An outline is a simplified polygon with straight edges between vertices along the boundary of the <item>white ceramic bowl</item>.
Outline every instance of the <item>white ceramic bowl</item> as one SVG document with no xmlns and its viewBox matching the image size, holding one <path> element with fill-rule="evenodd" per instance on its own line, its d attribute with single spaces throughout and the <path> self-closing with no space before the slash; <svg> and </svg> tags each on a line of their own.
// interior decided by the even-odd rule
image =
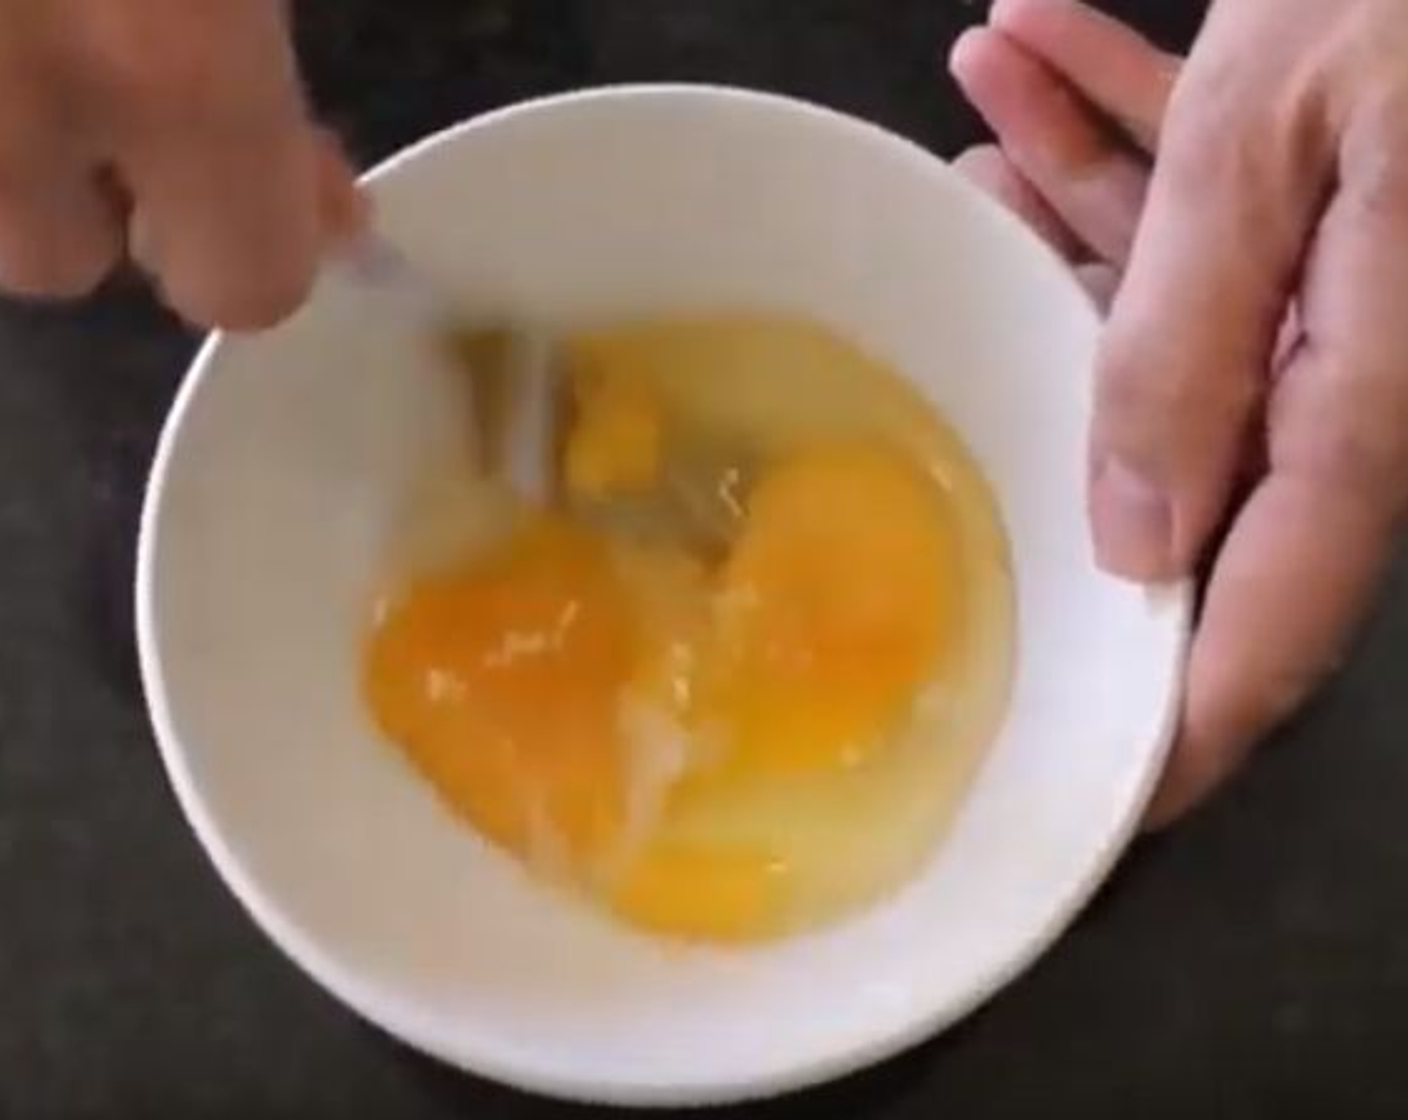
<svg viewBox="0 0 1408 1120">
<path fill-rule="evenodd" d="M 269 937 L 329 991 L 407 1043 L 470 1071 L 552 1095 L 636 1104 L 717 1102 L 764 1095 L 849 1072 L 937 1032 L 990 996 L 1051 943 L 1106 874 L 1133 831 L 1168 743 L 1188 607 L 1183 592 L 1138 590 L 1101 575 L 1092 562 L 1083 515 L 1082 475 L 1097 317 L 1057 259 L 931 155 L 872 126 L 787 99 L 712 88 L 641 86 L 528 103 L 454 128 L 393 159 L 370 178 L 386 227 L 409 253 L 483 309 L 529 309 L 551 325 L 660 310 L 748 307 L 807 313 L 831 324 L 911 375 L 954 422 L 994 485 L 1014 550 L 1019 612 L 1015 694 L 1004 726 L 951 835 L 920 878 L 886 904 L 834 929 L 757 951 L 686 951 L 632 935 L 543 891 L 451 817 L 367 723 L 355 675 L 371 590 L 388 532 L 428 459 L 461 435 L 442 380 L 412 332 L 377 298 L 328 281 L 296 320 L 262 338 L 212 338 L 186 380 L 159 447 L 144 515 L 137 594 L 142 664 L 158 741 L 182 807 L 221 875 Z"/>
</svg>

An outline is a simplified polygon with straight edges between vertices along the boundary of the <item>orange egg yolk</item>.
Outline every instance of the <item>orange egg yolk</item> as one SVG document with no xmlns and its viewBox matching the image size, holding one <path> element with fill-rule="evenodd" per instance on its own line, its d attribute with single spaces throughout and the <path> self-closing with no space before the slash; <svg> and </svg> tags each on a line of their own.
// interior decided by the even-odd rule
<svg viewBox="0 0 1408 1120">
<path fill-rule="evenodd" d="M 818 447 L 785 458 L 758 479 L 733 553 L 712 573 L 683 551 L 614 544 L 559 515 L 536 515 L 488 551 L 413 582 L 383 615 L 366 653 L 364 689 L 374 717 L 448 803 L 490 839 L 539 870 L 585 887 L 633 925 L 658 932 L 717 941 L 755 940 L 778 928 L 788 905 L 788 864 L 763 846 L 664 835 L 674 804 L 780 775 L 810 775 L 855 766 L 878 751 L 942 659 L 953 630 L 955 548 L 933 485 L 904 457 L 883 448 L 859 445 Z M 645 708 L 690 744 L 641 833 L 638 798 L 648 757 L 623 714 Z"/>
<path fill-rule="evenodd" d="M 936 668 L 952 630 L 956 548 L 931 484 L 902 456 L 877 447 L 858 445 L 802 452 L 763 477 L 752 496 L 745 530 L 724 570 L 717 619 L 722 674 L 711 701 L 733 733 L 730 761 L 735 770 L 787 772 L 857 764 L 880 745 Z"/>
<path fill-rule="evenodd" d="M 659 397 L 645 381 L 588 366 L 572 383 L 575 418 L 563 454 L 564 480 L 569 491 L 597 499 L 615 492 L 640 492 L 656 484 L 663 454 L 664 425 Z"/>
<path fill-rule="evenodd" d="M 364 685 L 371 709 L 386 735 L 399 744 L 444 798 L 494 841 L 557 871 L 578 872 L 609 845 L 621 826 L 626 784 L 617 731 L 617 699 L 632 670 L 634 637 L 628 601 L 602 544 L 563 521 L 545 518 L 528 526 L 499 548 L 460 567 L 420 580 L 388 611 L 369 648 Z"/>
</svg>

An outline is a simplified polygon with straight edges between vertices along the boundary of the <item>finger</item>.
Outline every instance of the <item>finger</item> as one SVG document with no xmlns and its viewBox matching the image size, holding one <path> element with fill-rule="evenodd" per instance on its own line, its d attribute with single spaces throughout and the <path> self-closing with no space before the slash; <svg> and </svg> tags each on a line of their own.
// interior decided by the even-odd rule
<svg viewBox="0 0 1408 1120">
<path fill-rule="evenodd" d="M 317 135 L 317 156 L 321 221 L 328 241 L 334 243 L 351 240 L 363 232 L 371 222 L 371 202 L 358 188 L 354 172 L 339 140 L 329 130 L 319 129 Z"/>
<path fill-rule="evenodd" d="M 1408 325 L 1398 304 L 1408 279 L 1408 262 L 1400 249 L 1408 240 L 1408 199 L 1401 178 L 1390 192 L 1373 185 L 1368 199 L 1347 157 L 1345 185 L 1325 216 L 1308 268 L 1301 313 L 1304 336 L 1274 390 L 1268 437 L 1269 473 L 1239 514 L 1214 570 L 1191 662 L 1184 729 L 1155 808 L 1157 824 L 1186 811 L 1232 772 L 1256 740 L 1292 710 L 1339 663 L 1384 574 L 1408 498 Z"/>
<path fill-rule="evenodd" d="M 980 27 L 966 32 L 954 46 L 949 67 L 965 93 L 996 134 L 1009 158 L 1067 225 L 1102 260 L 1121 267 L 1128 258 L 1148 182 L 1147 170 L 1094 116 L 1091 111 L 1053 71 L 1000 32 Z"/>
<path fill-rule="evenodd" d="M 1095 107 L 1119 123 L 1144 152 L 1151 154 L 1157 150 L 1160 130 L 1182 59 L 1158 49 L 1131 28 L 1077 0 L 996 0 L 989 13 L 989 22 L 1049 66 Z"/>
<path fill-rule="evenodd" d="M 1279 477 L 1265 481 L 1247 502 L 1218 557 L 1190 663 L 1182 730 L 1148 819 L 1151 828 L 1166 825 L 1203 800 L 1238 769 L 1258 740 L 1294 711 L 1337 665 L 1383 574 L 1390 543 L 1376 512 L 1326 505 L 1336 497 L 1323 486 Z"/>
<path fill-rule="evenodd" d="M 1116 299 L 1100 355 L 1091 457 L 1091 513 L 1097 554 L 1107 570 L 1140 580 L 1165 580 L 1188 574 L 1223 517 L 1254 410 L 1260 402 L 1287 300 L 1334 161 L 1333 151 L 1311 127 L 1309 109 L 1258 89 L 1239 89 L 1215 41 L 1209 55 L 1194 56 L 1171 108 L 1133 254 Z"/>
<path fill-rule="evenodd" d="M 1102 314 L 1108 311 L 1119 282 L 1119 273 L 1114 267 L 1100 262 L 1080 262 L 1084 247 L 1039 194 L 995 145 L 982 145 L 967 150 L 954 161 L 955 168 L 1023 220 L 1061 256 L 1073 264 L 1076 278 L 1086 290 Z"/>
<path fill-rule="evenodd" d="M 48 176 L 44 185 L 26 182 L 27 174 L 13 175 L 0 166 L 0 286 L 21 295 L 40 298 L 70 298 L 85 295 L 98 286 L 114 268 L 123 253 L 123 220 L 94 177 L 84 175 L 76 169 Z"/>
<path fill-rule="evenodd" d="M 223 35 L 218 48 L 204 51 L 206 71 L 194 86 L 188 69 L 179 66 L 168 76 L 147 77 L 131 94 L 137 107 L 118 129 L 119 166 L 135 201 L 144 264 L 155 273 L 166 300 L 190 321 L 239 329 L 266 327 L 295 309 L 307 295 L 325 240 L 322 218 L 326 158 L 319 135 L 308 125 L 281 16 L 281 5 L 259 2 L 210 10 L 225 13 L 214 28 L 203 25 L 198 33 Z"/>
<path fill-rule="evenodd" d="M 1083 245 L 1040 194 L 996 145 L 981 145 L 964 151 L 953 163 L 954 168 L 1018 217 L 1064 259 L 1074 262 L 1082 255 Z"/>
<path fill-rule="evenodd" d="M 0 286 L 25 296 L 66 297 L 84 294 L 97 285 L 115 266 L 122 249 L 122 222 L 120 212 L 82 157 L 80 149 L 42 106 L 31 102 L 22 93 L 0 104 Z"/>
<path fill-rule="evenodd" d="M 180 144 L 131 173 L 144 239 L 142 262 L 157 279 L 164 298 L 176 311 L 193 322 L 233 329 L 256 329 L 269 326 L 299 307 L 310 289 L 323 238 L 317 205 L 318 184 L 311 146 L 286 135 L 262 148 L 265 155 L 200 142 Z"/>
</svg>

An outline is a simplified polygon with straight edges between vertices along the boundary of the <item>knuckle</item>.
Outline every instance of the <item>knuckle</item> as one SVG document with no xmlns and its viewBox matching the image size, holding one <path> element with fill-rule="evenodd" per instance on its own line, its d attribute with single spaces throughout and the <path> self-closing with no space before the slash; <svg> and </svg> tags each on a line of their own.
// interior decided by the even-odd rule
<svg viewBox="0 0 1408 1120">
<path fill-rule="evenodd" d="M 163 104 L 172 99 L 183 99 L 199 93 L 217 67 L 219 46 L 197 21 L 187 18 L 168 19 L 172 13 L 161 6 L 123 5 L 121 12 L 104 21 L 94 34 L 99 71 L 107 87 L 124 98 L 144 104 Z"/>
<path fill-rule="evenodd" d="M 1249 178 L 1250 155 L 1242 145 L 1230 139 L 1225 128 L 1208 128 L 1205 135 L 1188 135 L 1193 130 L 1179 119 L 1170 122 L 1164 149 L 1156 170 L 1157 180 L 1165 191 L 1179 198 L 1199 198 L 1206 192 L 1211 183 L 1242 182 Z"/>
<path fill-rule="evenodd" d="M 108 277 L 117 261 L 116 256 L 78 258 L 63 260 L 40 253 L 16 251 L 0 248 L 0 286 L 17 296 L 35 299 L 77 299 L 91 294 Z"/>
<path fill-rule="evenodd" d="M 1202 96 L 1187 99 L 1179 112 L 1170 114 L 1155 176 L 1162 189 L 1176 198 L 1190 200 L 1205 199 L 1215 190 L 1221 198 L 1234 200 L 1244 198 L 1246 188 L 1255 187 L 1264 174 L 1265 153 L 1248 140 L 1243 107 L 1226 105 L 1222 97 Z"/>
<path fill-rule="evenodd" d="M 20 296 L 42 299 L 70 299 L 88 295 L 104 281 L 119 261 L 120 251 L 117 238 L 108 230 L 39 215 L 17 208 L 0 205 L 0 286 Z"/>
<path fill-rule="evenodd" d="M 1122 332 L 1111 336 L 1100 363 L 1098 400 L 1101 411 L 1110 422 L 1128 421 L 1141 427 L 1169 430 L 1223 430 L 1231 426 L 1241 426 L 1259 401 L 1260 389 L 1253 380 L 1225 371 L 1209 370 L 1191 362 L 1183 355 L 1152 347 L 1147 340 L 1158 336 L 1144 331 Z"/>
<path fill-rule="evenodd" d="M 280 268 L 250 275 L 247 279 L 213 286 L 173 286 L 168 289 L 168 301 L 174 310 L 190 321 L 207 326 L 239 331 L 263 330 L 277 325 L 296 311 L 307 299 L 312 289 L 314 274 L 312 267 L 300 269 Z"/>
<path fill-rule="evenodd" d="M 1376 99 L 1347 132 L 1344 144 L 1344 169 L 1340 192 L 1357 211 L 1368 216 L 1400 218 L 1408 213 L 1408 89 L 1391 97 Z"/>
<path fill-rule="evenodd" d="M 1160 153 L 1161 170 L 1176 186 L 1186 186 L 1196 194 L 1205 190 L 1209 179 L 1239 175 L 1249 157 L 1248 147 L 1241 140 L 1250 101 L 1244 94 L 1245 80 L 1238 68 L 1215 55 L 1205 55 L 1189 65 L 1173 89 L 1163 134 L 1164 148 Z"/>
<path fill-rule="evenodd" d="M 238 129 L 287 115 L 293 83 L 289 58 L 274 53 L 268 42 L 278 43 L 277 37 L 251 35 L 243 26 L 268 18 L 268 0 L 228 5 L 162 1 L 153 3 L 113 5 L 115 12 L 95 31 L 95 85 L 110 121 L 118 131 L 164 126 Z"/>
<path fill-rule="evenodd" d="M 1173 91 L 1155 176 L 1168 192 L 1195 203 L 1215 195 L 1225 216 L 1239 233 L 1249 227 L 1245 223 L 1265 223 L 1267 203 L 1282 199 L 1320 177 L 1334 142 L 1321 107 L 1321 74 L 1311 67 L 1278 75 L 1272 84 L 1248 69 L 1242 56 L 1224 51 L 1193 58 Z"/>
<path fill-rule="evenodd" d="M 1408 384 L 1402 376 L 1379 376 L 1361 370 L 1334 383 L 1319 385 L 1287 384 L 1278 391 L 1270 419 L 1270 454 L 1273 468 L 1291 478 L 1298 478 L 1369 510 L 1379 510 L 1389 520 L 1397 522 L 1408 512 Z"/>
</svg>

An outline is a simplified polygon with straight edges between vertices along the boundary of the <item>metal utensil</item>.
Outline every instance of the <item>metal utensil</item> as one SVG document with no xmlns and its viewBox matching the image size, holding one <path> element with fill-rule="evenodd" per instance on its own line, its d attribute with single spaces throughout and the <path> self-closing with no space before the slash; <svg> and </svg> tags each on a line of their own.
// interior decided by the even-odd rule
<svg viewBox="0 0 1408 1120">
<path fill-rule="evenodd" d="M 476 320 L 449 292 L 386 238 L 368 233 L 345 252 L 340 261 L 348 277 L 393 299 L 431 333 L 456 372 L 464 376 L 469 392 L 471 450 L 478 470 L 506 481 L 522 496 L 539 503 L 561 504 L 586 521 L 611 532 L 673 539 L 707 556 L 720 557 L 726 552 L 742 520 L 747 471 L 732 458 L 706 452 L 697 440 L 683 439 L 670 449 L 658 483 L 646 493 L 587 498 L 564 491 L 559 474 L 560 451 L 571 417 L 559 347 L 547 332 L 505 322 Z"/>
<path fill-rule="evenodd" d="M 559 425 L 559 378 L 554 340 L 544 331 L 502 321 L 476 319 L 453 294 L 382 235 L 367 233 L 345 249 L 338 261 L 345 275 L 360 286 L 374 290 L 427 331 L 456 372 L 464 377 L 468 391 L 471 452 L 480 472 L 501 476 L 525 497 L 540 501 L 549 499 L 554 489 L 554 446 Z"/>
</svg>

